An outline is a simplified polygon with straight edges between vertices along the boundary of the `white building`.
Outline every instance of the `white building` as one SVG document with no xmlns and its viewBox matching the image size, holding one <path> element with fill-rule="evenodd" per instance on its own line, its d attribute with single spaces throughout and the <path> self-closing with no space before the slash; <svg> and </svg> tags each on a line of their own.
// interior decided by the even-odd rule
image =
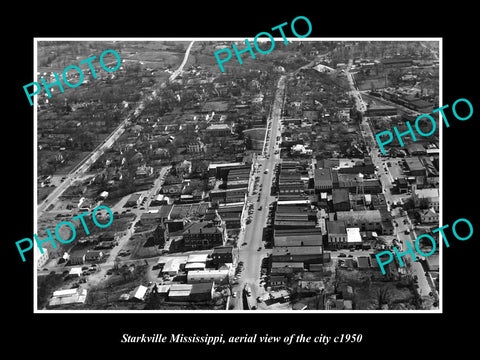
<svg viewBox="0 0 480 360">
<path fill-rule="evenodd" d="M 40 268 L 45 265 L 48 261 L 49 260 L 49 256 L 48 249 L 42 247 L 43 255 L 37 245 L 35 248 L 36 249 L 35 254 L 37 263 L 37 267 Z"/>
<path fill-rule="evenodd" d="M 70 289 L 55 291 L 49 303 L 50 307 L 62 305 L 73 304 L 84 304 L 87 296 L 87 289 L 83 289 L 79 287 L 80 288 L 74 289 Z"/>
</svg>

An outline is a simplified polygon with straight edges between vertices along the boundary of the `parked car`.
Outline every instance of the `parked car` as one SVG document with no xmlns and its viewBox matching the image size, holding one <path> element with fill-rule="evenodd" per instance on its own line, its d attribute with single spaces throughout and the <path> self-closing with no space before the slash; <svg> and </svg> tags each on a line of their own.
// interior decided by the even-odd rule
<svg viewBox="0 0 480 360">
<path fill-rule="evenodd" d="M 337 256 L 340 257 L 347 257 L 346 254 L 342 253 L 341 253 Z"/>
</svg>

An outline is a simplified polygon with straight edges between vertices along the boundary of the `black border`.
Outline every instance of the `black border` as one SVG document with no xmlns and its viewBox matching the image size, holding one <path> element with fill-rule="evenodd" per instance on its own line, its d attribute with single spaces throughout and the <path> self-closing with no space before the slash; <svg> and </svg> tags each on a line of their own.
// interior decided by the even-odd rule
<svg viewBox="0 0 480 360">
<path fill-rule="evenodd" d="M 4 123 L 8 135 L 3 143 L 5 164 L 4 182 L 5 206 L 8 210 L 4 227 L 5 235 L 4 257 L 10 265 L 5 266 L 7 282 L 4 286 L 7 307 L 3 310 L 16 316 L 9 326 L 8 347 L 24 341 L 32 342 L 38 352 L 46 346 L 56 352 L 81 350 L 87 356 L 92 349 L 102 353 L 147 350 L 146 355 L 160 356 L 167 347 L 186 355 L 209 351 L 229 355 L 261 356 L 253 350 L 262 347 L 269 352 L 294 353 L 299 350 L 311 351 L 312 355 L 341 354 L 345 351 L 372 356 L 406 350 L 405 355 L 436 354 L 456 343 L 465 351 L 474 344 L 474 335 L 465 325 L 476 311 L 476 283 L 474 270 L 478 216 L 474 210 L 476 194 L 476 124 L 478 97 L 473 91 L 478 76 L 477 66 L 474 7 L 469 8 L 457 3 L 448 9 L 404 3 L 315 4 L 307 9 L 290 4 L 275 4 L 266 13 L 242 3 L 226 4 L 218 6 L 203 4 L 199 11 L 186 4 L 178 4 L 175 10 L 141 3 L 133 10 L 134 4 L 110 4 L 105 10 L 80 4 L 74 9 L 51 10 L 48 6 L 23 14 L 18 26 L 22 30 L 6 40 L 9 55 L 3 58 L 7 80 L 4 107 L 13 110 L 5 112 Z M 452 240 L 450 249 L 444 249 L 444 314 L 154 314 L 33 314 L 33 294 L 32 257 L 23 264 L 13 242 L 33 234 L 33 191 L 32 187 L 33 167 L 33 110 L 26 101 L 22 86 L 32 81 L 33 67 L 33 38 L 54 36 L 135 37 L 189 37 L 252 36 L 301 15 L 308 16 L 313 26 L 312 37 L 443 37 L 443 103 L 452 104 L 457 98 L 468 98 L 474 106 L 474 116 L 466 122 L 453 120 L 443 134 L 443 224 L 450 224 L 463 216 L 472 222 L 476 231 L 470 240 L 463 242 Z M 309 335 L 349 333 L 363 333 L 363 342 L 355 345 L 329 346 L 309 344 L 291 346 L 251 344 L 209 347 L 189 344 L 119 344 L 123 333 L 135 335 L 160 333 L 169 334 L 179 332 L 190 334 L 219 334 L 236 336 L 255 333 L 282 336 L 292 333 Z M 13 29 L 5 27 L 3 35 L 9 36 Z"/>
</svg>

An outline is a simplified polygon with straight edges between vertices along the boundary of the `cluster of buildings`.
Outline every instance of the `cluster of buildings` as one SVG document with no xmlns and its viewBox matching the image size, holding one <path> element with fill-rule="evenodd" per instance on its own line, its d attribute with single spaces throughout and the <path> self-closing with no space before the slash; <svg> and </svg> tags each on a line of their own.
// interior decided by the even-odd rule
<svg viewBox="0 0 480 360">
<path fill-rule="evenodd" d="M 394 231 L 392 220 L 380 181 L 375 177 L 375 168 L 370 158 L 360 159 L 326 159 L 317 161 L 309 175 L 302 176 L 298 168 L 302 166 L 297 161 L 283 160 L 278 169 L 278 200 L 274 207 L 273 234 L 273 249 L 271 258 L 271 285 L 286 285 L 290 274 L 300 272 L 322 272 L 322 264 L 330 262 L 329 253 L 323 251 L 354 248 L 361 249 L 370 248 L 376 237 L 380 235 L 392 235 Z"/>
<path fill-rule="evenodd" d="M 154 287 L 156 292 L 164 296 L 166 301 L 173 302 L 183 302 L 187 301 L 191 302 L 210 301 L 213 295 L 215 286 L 228 283 L 234 272 L 233 266 L 236 261 L 232 246 L 218 246 L 207 252 L 195 253 L 188 255 L 182 255 L 176 256 L 172 255 L 160 257 L 155 268 L 159 270 L 159 277 L 163 277 L 163 283 Z M 169 282 L 173 280 L 176 282 Z"/>
</svg>

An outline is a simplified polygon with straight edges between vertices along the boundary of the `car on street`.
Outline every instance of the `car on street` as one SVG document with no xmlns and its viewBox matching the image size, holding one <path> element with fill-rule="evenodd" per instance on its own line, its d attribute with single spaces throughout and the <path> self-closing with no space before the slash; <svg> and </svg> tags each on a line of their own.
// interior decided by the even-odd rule
<svg viewBox="0 0 480 360">
<path fill-rule="evenodd" d="M 267 174 L 269 170 L 267 168 L 264 172 L 264 174 Z"/>
<path fill-rule="evenodd" d="M 263 250 L 262 249 L 262 247 L 260 247 L 256 250 L 259 251 Z"/>
<path fill-rule="evenodd" d="M 262 210 L 263 208 L 261 205 L 258 209 L 258 210 Z"/>
<path fill-rule="evenodd" d="M 341 253 L 337 256 L 340 257 L 347 257 L 346 254 L 342 253 Z"/>
</svg>

